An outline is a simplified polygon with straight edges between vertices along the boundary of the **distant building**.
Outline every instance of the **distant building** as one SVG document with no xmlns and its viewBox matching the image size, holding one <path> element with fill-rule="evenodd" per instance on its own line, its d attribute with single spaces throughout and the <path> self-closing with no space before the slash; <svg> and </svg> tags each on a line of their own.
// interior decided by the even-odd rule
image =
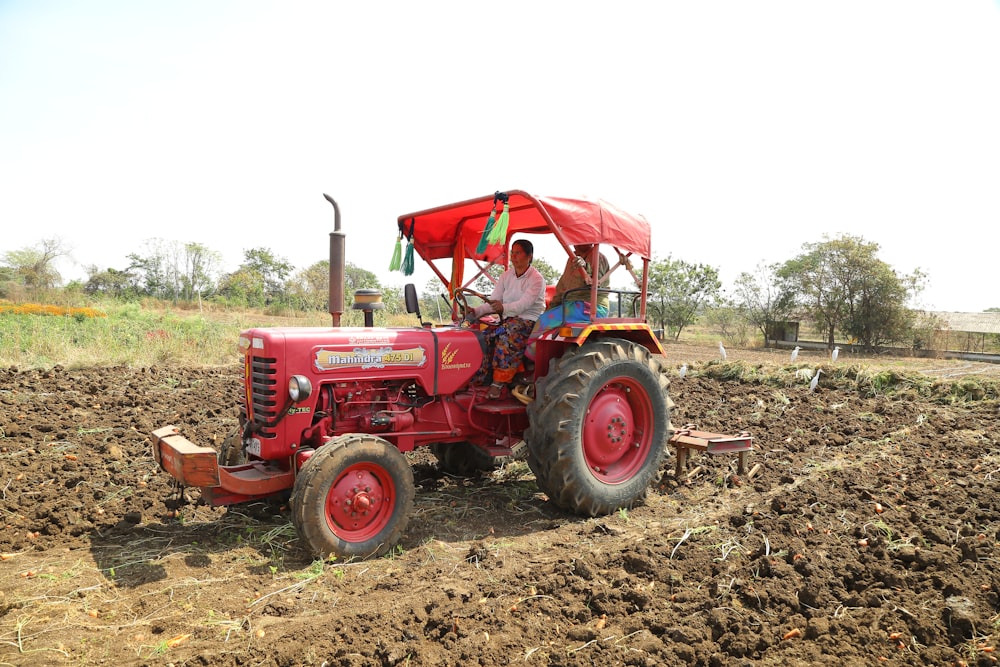
<svg viewBox="0 0 1000 667">
<path fill-rule="evenodd" d="M 931 337 L 925 346 L 927 349 L 979 353 L 996 353 L 1000 347 L 1000 312 L 965 313 L 961 312 L 938 312 L 924 311 L 921 318 L 930 324 Z"/>
<path fill-rule="evenodd" d="M 770 324 L 767 334 L 767 338 L 772 341 L 794 342 L 798 341 L 800 323 L 797 321 L 777 321 Z"/>
</svg>

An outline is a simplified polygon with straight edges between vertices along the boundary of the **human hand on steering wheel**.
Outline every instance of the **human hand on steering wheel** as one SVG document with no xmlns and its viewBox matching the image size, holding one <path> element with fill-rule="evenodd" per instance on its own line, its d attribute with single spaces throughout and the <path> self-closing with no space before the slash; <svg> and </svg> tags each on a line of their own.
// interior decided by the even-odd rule
<svg viewBox="0 0 1000 667">
<path fill-rule="evenodd" d="M 473 296 L 478 298 L 484 302 L 488 301 L 489 297 L 472 289 L 461 288 L 455 291 L 454 296 L 455 300 L 459 307 L 459 313 L 461 317 L 460 323 L 467 323 L 470 325 L 481 318 L 473 313 L 473 309 L 468 303 L 468 297 Z"/>
</svg>

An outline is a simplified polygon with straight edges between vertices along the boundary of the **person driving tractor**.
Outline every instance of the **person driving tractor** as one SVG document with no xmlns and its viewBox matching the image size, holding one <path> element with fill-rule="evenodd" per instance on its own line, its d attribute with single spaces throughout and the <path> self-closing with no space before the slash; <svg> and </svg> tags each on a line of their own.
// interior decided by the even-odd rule
<svg viewBox="0 0 1000 667">
<path fill-rule="evenodd" d="M 470 310 L 464 320 L 471 323 L 486 315 L 495 314 L 501 319 L 500 326 L 488 328 L 484 333 L 487 350 L 480 368 L 473 378 L 474 383 L 483 385 L 491 376 L 492 380 L 486 399 L 495 399 L 500 397 L 504 389 L 513 379 L 522 361 L 529 336 L 545 308 L 545 280 L 539 271 L 532 266 L 533 254 L 533 245 L 529 240 L 520 239 L 512 243 L 510 253 L 510 266 L 501 276 L 486 303 Z"/>
</svg>

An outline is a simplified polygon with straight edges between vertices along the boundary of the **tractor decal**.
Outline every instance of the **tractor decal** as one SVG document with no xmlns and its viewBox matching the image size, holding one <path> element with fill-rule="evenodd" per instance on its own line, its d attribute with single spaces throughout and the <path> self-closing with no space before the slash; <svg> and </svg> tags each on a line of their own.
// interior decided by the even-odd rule
<svg viewBox="0 0 1000 667">
<path fill-rule="evenodd" d="M 391 336 L 387 334 L 355 334 L 348 337 L 348 343 L 352 345 L 391 345 L 395 339 L 395 335 Z"/>
<path fill-rule="evenodd" d="M 379 348 L 372 348 L 356 347 L 351 350 L 332 350 L 320 348 L 315 352 L 315 365 L 318 371 L 327 371 L 348 368 L 359 368 L 364 369 L 394 367 L 423 367 L 427 362 L 424 348 L 419 346 L 410 348 L 396 348 L 387 346 Z"/>
<path fill-rule="evenodd" d="M 467 362 L 455 362 L 454 359 L 458 352 L 458 349 L 452 348 L 452 345 L 449 341 L 441 351 L 441 370 L 457 370 L 471 368 L 471 363 Z"/>
</svg>

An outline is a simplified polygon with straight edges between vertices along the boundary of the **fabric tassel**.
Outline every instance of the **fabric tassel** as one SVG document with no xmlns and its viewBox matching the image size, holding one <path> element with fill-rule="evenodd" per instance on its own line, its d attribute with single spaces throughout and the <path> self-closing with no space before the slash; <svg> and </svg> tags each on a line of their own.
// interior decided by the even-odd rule
<svg viewBox="0 0 1000 667">
<path fill-rule="evenodd" d="M 402 234 L 401 232 L 396 241 L 389 267 L 389 271 L 395 271 L 400 269 L 402 256 L 402 248 L 401 244 Z"/>
<path fill-rule="evenodd" d="M 506 238 L 509 221 L 509 204 L 505 202 L 503 209 L 489 235 L 488 243 L 493 244 L 502 244 L 506 242 Z"/>
<path fill-rule="evenodd" d="M 402 264 L 402 271 L 405 276 L 409 276 L 413 274 L 414 270 L 414 246 L 411 238 L 407 246 L 404 258 Z"/>
<path fill-rule="evenodd" d="M 496 220 L 496 207 L 494 203 L 494 207 L 488 219 L 479 242 L 476 249 L 476 254 L 482 254 L 487 250 L 490 235 L 494 227 Z"/>
<path fill-rule="evenodd" d="M 405 276 L 409 276 L 413 274 L 414 270 L 414 247 L 413 238 L 415 231 L 415 219 L 411 219 L 410 229 L 408 239 L 408 243 L 402 265 L 402 271 Z"/>
</svg>

